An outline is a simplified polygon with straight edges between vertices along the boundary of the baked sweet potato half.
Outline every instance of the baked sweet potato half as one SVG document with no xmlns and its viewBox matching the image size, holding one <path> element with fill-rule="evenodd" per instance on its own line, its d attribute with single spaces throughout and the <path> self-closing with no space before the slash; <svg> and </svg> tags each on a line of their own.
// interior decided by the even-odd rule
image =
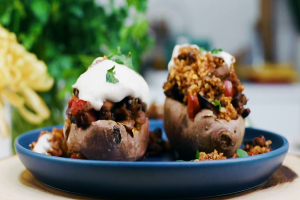
<svg viewBox="0 0 300 200">
<path fill-rule="evenodd" d="M 227 121 L 223 119 L 217 119 L 212 110 L 204 109 L 197 113 L 193 121 L 189 117 L 187 111 L 187 106 L 171 98 L 166 98 L 164 108 L 164 128 L 172 146 L 179 154 L 180 158 L 188 160 L 194 159 L 197 150 L 201 152 L 212 152 L 216 149 L 218 152 L 222 152 L 227 157 L 231 157 L 241 144 L 245 133 L 245 120 L 240 116 L 235 120 Z"/>
<path fill-rule="evenodd" d="M 248 108 L 244 108 L 248 100 L 243 93 L 244 86 L 240 81 L 234 71 L 234 66 L 235 58 L 230 54 L 219 49 L 215 49 L 211 51 L 206 51 L 195 45 L 176 45 L 173 51 L 172 57 L 168 67 L 169 71 L 169 76 L 163 87 L 166 97 L 164 108 L 164 128 L 172 146 L 178 153 L 181 158 L 187 160 L 194 159 L 197 151 L 208 153 L 214 152 L 215 150 L 223 154 L 227 157 L 232 157 L 241 144 L 245 133 L 245 118 L 249 115 L 250 111 Z"/>
<path fill-rule="evenodd" d="M 67 142 L 68 150 L 70 152 L 80 152 L 84 157 L 88 159 L 99 160 L 109 160 L 128 161 L 132 161 L 139 160 L 144 154 L 146 150 L 149 137 L 149 123 L 147 118 L 147 122 L 142 125 L 140 131 L 136 132 L 133 136 L 127 132 L 125 128 L 121 123 L 110 120 L 99 120 L 91 123 L 86 129 L 79 127 L 75 124 L 71 124 L 70 130 Z"/>
<path fill-rule="evenodd" d="M 68 102 L 68 108 L 66 111 L 67 118 L 64 130 L 68 150 L 67 155 L 73 158 L 84 158 L 94 160 L 113 160 L 132 161 L 140 159 L 144 154 L 146 150 L 149 137 L 149 124 L 147 114 L 147 108 L 149 104 L 149 88 L 145 80 L 131 68 L 121 63 L 119 55 L 115 58 L 119 62 L 115 62 L 113 58 L 109 59 L 105 56 L 96 59 L 84 74 L 81 75 L 73 86 L 73 95 Z M 125 55 L 122 59 L 127 59 Z"/>
</svg>

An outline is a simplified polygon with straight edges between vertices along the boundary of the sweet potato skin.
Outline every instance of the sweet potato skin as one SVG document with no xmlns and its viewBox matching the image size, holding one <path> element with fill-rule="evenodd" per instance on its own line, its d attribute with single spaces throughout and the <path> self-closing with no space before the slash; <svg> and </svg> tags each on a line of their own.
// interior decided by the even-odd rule
<svg viewBox="0 0 300 200">
<path fill-rule="evenodd" d="M 67 140 L 68 152 L 79 152 L 83 155 L 88 159 L 95 160 L 105 160 L 128 161 L 134 161 L 140 159 L 144 154 L 146 150 L 149 137 L 149 123 L 147 118 L 146 122 L 142 126 L 140 131 L 133 136 L 128 133 L 123 125 L 117 122 L 110 120 L 99 120 L 91 123 L 89 127 L 85 129 L 80 128 L 75 124 L 71 124 L 69 135 Z"/>
<path fill-rule="evenodd" d="M 232 120 L 228 122 L 225 120 L 218 120 L 211 110 L 205 109 L 202 110 L 195 116 L 194 121 L 190 120 L 187 113 L 187 107 L 181 103 L 171 98 L 166 98 L 164 108 L 164 129 L 172 146 L 179 154 L 180 158 L 189 160 L 190 159 L 194 159 L 197 150 L 209 153 L 214 151 L 215 148 L 218 152 L 223 152 L 226 157 L 231 157 L 241 144 L 245 133 L 245 120 L 241 116 L 236 120 Z"/>
</svg>

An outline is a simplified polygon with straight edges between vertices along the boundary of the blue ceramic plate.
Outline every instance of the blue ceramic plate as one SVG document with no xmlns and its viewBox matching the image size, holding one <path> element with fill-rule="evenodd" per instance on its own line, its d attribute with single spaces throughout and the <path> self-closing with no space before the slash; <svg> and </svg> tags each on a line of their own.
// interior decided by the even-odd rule
<svg viewBox="0 0 300 200">
<path fill-rule="evenodd" d="M 106 198 L 139 199 L 158 199 L 174 198 L 176 199 L 197 198 L 223 195 L 237 192 L 249 189 L 259 185 L 266 181 L 281 165 L 285 157 L 288 150 L 288 141 L 283 137 L 273 133 L 256 129 L 249 128 L 246 130 L 245 141 L 263 134 L 268 139 L 272 140 L 272 151 L 264 154 L 243 158 L 223 160 L 198 162 L 175 162 L 171 156 L 164 156 L 136 162 L 106 161 L 81 160 L 49 156 L 36 153 L 29 150 L 29 144 L 36 140 L 41 130 L 51 130 L 52 126 L 42 129 L 30 131 L 18 137 L 15 141 L 15 147 L 21 161 L 37 180 L 49 186 L 69 192 Z M 163 121 L 150 121 L 150 129 L 163 128 Z"/>
</svg>

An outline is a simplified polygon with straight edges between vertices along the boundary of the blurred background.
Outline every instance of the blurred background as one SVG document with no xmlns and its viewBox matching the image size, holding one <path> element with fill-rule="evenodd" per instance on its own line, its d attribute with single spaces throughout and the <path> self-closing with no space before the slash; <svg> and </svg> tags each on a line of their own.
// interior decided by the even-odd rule
<svg viewBox="0 0 300 200">
<path fill-rule="evenodd" d="M 251 112 L 248 123 L 254 127 L 276 132 L 287 137 L 290 143 L 290 152 L 300 155 L 300 86 L 299 82 L 300 58 L 300 0 L 253 0 L 249 1 L 231 0 L 224 1 L 212 0 L 108 0 L 63 1 L 57 0 L 0 0 L 0 136 L 0 159 L 13 154 L 12 143 L 15 137 L 29 130 L 50 125 L 63 124 L 66 102 L 72 91 L 71 87 L 80 74 L 84 72 L 96 57 L 116 52 L 119 45 L 124 54 L 131 52 L 135 70 L 144 76 L 149 85 L 154 109 L 159 110 L 164 101 L 162 86 L 168 75 L 167 67 L 174 45 L 186 43 L 196 44 L 208 50 L 221 48 L 236 57 L 235 69 L 245 86 L 245 92 Z"/>
</svg>

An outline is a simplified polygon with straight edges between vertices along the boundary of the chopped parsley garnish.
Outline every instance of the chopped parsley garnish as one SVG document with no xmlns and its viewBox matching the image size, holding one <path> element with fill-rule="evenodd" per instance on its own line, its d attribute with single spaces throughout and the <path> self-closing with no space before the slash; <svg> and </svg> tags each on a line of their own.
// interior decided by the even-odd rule
<svg viewBox="0 0 300 200">
<path fill-rule="evenodd" d="M 121 53 L 120 47 L 118 47 L 118 52 L 109 56 L 108 55 L 108 59 L 109 59 L 119 64 L 122 64 L 126 66 L 131 69 L 135 69 L 133 67 L 131 55 L 131 52 L 129 52 L 127 56 Z"/>
<path fill-rule="evenodd" d="M 219 101 L 215 100 L 211 101 L 217 106 L 219 106 L 219 110 L 221 110 L 222 106 L 221 108 L 221 103 Z"/>
<path fill-rule="evenodd" d="M 120 81 L 113 75 L 115 75 L 114 68 L 115 70 L 115 66 L 114 65 L 111 69 L 107 70 L 106 78 L 106 82 L 113 83 L 117 83 Z"/>
<path fill-rule="evenodd" d="M 221 50 L 223 49 L 214 49 L 210 52 L 213 54 L 217 54 L 223 51 Z"/>
<path fill-rule="evenodd" d="M 248 157 L 249 156 L 247 152 L 241 149 L 238 149 L 237 152 L 237 154 L 239 158 L 244 157 Z"/>
<path fill-rule="evenodd" d="M 195 157 L 195 159 L 199 159 L 200 155 L 200 152 L 197 150 Z"/>
</svg>

